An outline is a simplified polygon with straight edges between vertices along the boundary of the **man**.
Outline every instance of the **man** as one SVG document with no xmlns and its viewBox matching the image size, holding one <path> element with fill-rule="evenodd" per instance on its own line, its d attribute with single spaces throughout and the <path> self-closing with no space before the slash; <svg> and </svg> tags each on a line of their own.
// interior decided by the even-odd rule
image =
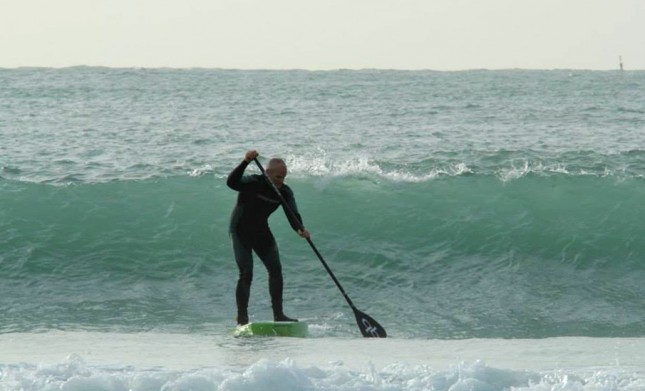
<svg viewBox="0 0 645 391">
<path fill-rule="evenodd" d="M 280 205 L 280 199 L 271 185 L 263 175 L 243 175 L 246 168 L 258 155 L 256 150 L 246 152 L 244 160 L 228 175 L 227 184 L 230 188 L 239 192 L 236 205 L 231 216 L 229 231 L 232 241 L 235 258 L 239 269 L 239 277 L 236 290 L 237 316 L 238 325 L 248 324 L 249 319 L 247 310 L 253 274 L 253 263 L 252 250 L 257 254 L 268 271 L 269 279 L 269 287 L 274 317 L 274 321 L 297 321 L 286 316 L 283 311 L 282 301 L 283 289 L 283 277 L 277 244 L 268 225 L 268 218 Z M 270 160 L 266 169 L 266 174 L 276 186 L 299 220 L 298 222 L 285 211 L 290 225 L 302 237 L 307 239 L 310 235 L 308 231 L 302 227 L 302 220 L 297 209 L 293 193 L 284 181 L 288 171 L 284 160 L 275 158 Z"/>
</svg>

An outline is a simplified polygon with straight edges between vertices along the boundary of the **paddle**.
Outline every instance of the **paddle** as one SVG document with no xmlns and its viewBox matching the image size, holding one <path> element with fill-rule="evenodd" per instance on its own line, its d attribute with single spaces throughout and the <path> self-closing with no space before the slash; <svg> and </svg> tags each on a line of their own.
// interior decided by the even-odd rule
<svg viewBox="0 0 645 391">
<path fill-rule="evenodd" d="M 310 238 L 305 238 L 331 277 L 334 282 L 341 292 L 354 313 L 358 327 L 364 337 L 372 337 L 385 338 L 387 334 L 384 328 L 373 318 L 357 309 L 324 259 Z M 254 160 L 257 165 L 269 184 L 271 185 L 278 196 L 284 208 L 294 221 L 299 225 L 299 229 L 305 230 L 294 212 L 285 200 L 277 187 L 271 180 L 256 157 Z"/>
</svg>

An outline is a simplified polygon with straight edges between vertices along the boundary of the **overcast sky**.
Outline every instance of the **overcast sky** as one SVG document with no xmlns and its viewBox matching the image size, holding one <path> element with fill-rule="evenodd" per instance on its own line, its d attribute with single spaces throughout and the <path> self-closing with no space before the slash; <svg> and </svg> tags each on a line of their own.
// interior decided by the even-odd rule
<svg viewBox="0 0 645 391">
<path fill-rule="evenodd" d="M 192 67 L 258 69 L 337 69 L 341 68 L 420 69 L 444 70 L 517 68 L 540 69 L 563 68 L 586 69 L 617 69 L 621 54 L 626 69 L 645 69 L 645 0 L 0 0 L 0 67 L 98 65 L 114 67 Z"/>
</svg>

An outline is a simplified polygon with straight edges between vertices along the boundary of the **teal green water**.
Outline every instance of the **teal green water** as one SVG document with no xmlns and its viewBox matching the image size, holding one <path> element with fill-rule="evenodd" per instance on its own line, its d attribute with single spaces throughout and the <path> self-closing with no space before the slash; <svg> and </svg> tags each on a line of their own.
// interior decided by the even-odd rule
<svg viewBox="0 0 645 391">
<path fill-rule="evenodd" d="M 643 254 L 641 205 L 645 190 L 643 180 L 568 176 L 539 177 L 530 176 L 506 183 L 494 177 L 461 176 L 418 183 L 382 182 L 353 177 L 330 180 L 320 178 L 294 179 L 290 185 L 296 190 L 305 222 L 319 248 L 357 305 L 399 335 L 427 337 L 536 337 L 566 335 L 638 335 L 642 332 Z M 220 179 L 187 177 L 58 187 L 44 184 L 5 182 L 2 187 L 2 300 L 13 310 L 3 318 L 3 328 L 13 330 L 54 327 L 203 329 L 233 319 L 235 270 L 227 237 L 227 219 L 235 196 Z M 330 322 L 345 309 L 344 301 L 306 244 L 292 233 L 282 214 L 276 214 L 271 221 L 281 246 L 287 283 L 286 294 L 290 311 L 320 323 Z M 269 316 L 265 276 L 258 272 L 252 302 L 258 317 Z M 351 314 L 344 314 L 343 322 L 351 331 Z"/>
<path fill-rule="evenodd" d="M 6 309 L 0 321 L 0 332 L 52 329 L 149 330 L 181 331 L 225 329 L 233 324 L 236 271 L 227 234 L 228 219 L 236 194 L 225 186 L 225 176 L 241 159 L 246 148 L 258 148 L 264 157 L 284 156 L 291 170 L 287 181 L 294 190 L 305 222 L 316 244 L 358 308 L 376 318 L 392 336 L 407 338 L 530 338 L 560 336 L 643 336 L 645 253 L 642 201 L 645 195 L 645 73 L 556 71 L 390 72 L 368 71 L 300 72 L 72 68 L 0 70 L 0 305 Z M 291 231 L 282 213 L 276 213 L 270 221 L 280 246 L 286 281 L 286 311 L 326 330 L 324 335 L 343 336 L 356 334 L 352 313 L 309 247 Z M 266 319 L 270 313 L 265 276 L 259 262 L 251 298 L 251 318 Z"/>
</svg>

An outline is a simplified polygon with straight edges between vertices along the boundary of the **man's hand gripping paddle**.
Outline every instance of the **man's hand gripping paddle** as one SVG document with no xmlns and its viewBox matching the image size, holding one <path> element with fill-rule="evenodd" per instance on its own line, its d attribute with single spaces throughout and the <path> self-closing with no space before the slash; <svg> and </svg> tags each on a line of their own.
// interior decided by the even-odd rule
<svg viewBox="0 0 645 391">
<path fill-rule="evenodd" d="M 388 335 L 385 330 L 378 322 L 368 315 L 358 310 L 351 300 L 314 244 L 310 238 L 306 238 L 307 241 L 342 294 L 353 311 L 356 319 L 357 324 L 363 336 L 368 337 L 384 338 Z M 254 160 L 263 175 L 273 188 L 280 200 L 284 208 L 294 221 L 295 221 L 300 225 L 299 229 L 304 230 L 304 228 L 295 214 L 283 197 L 279 190 L 266 173 L 263 167 L 257 159 L 256 157 Z"/>
</svg>

